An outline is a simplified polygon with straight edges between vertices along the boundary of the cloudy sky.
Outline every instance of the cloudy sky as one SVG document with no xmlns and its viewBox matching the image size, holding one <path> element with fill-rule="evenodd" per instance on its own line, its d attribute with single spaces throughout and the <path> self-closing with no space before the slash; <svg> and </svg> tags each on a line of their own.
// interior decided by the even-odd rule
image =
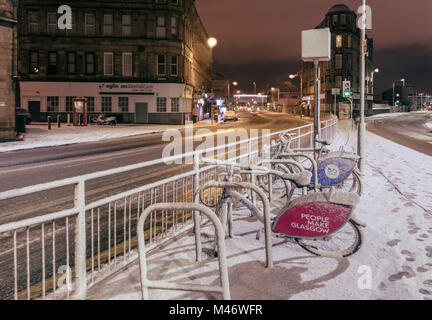
<svg viewBox="0 0 432 320">
<path fill-rule="evenodd" d="M 313 28 L 321 22 L 329 8 L 338 3 L 344 3 L 356 12 L 361 4 L 361 0 L 332 1 L 328 0 L 196 0 L 196 5 L 209 35 L 218 38 L 219 44 L 214 50 L 215 70 L 223 73 L 232 79 L 239 81 L 242 90 L 254 90 L 251 82 L 256 81 L 261 90 L 280 79 L 284 79 L 289 74 L 295 72 L 299 69 L 301 30 Z M 374 38 L 375 54 L 375 66 L 380 69 L 380 74 L 376 76 L 376 90 L 381 91 L 392 86 L 392 81 L 404 77 L 409 85 L 420 87 L 432 93 L 432 40 L 432 0 L 368 0 L 367 4 L 372 8 L 372 30 L 368 30 L 368 35 Z"/>
</svg>

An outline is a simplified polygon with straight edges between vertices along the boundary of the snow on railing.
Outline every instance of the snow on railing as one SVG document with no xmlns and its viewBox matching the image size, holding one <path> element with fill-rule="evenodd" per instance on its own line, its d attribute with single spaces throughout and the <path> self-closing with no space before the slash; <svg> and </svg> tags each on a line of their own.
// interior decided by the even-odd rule
<svg viewBox="0 0 432 320">
<path fill-rule="evenodd" d="M 0 299 L 85 299 L 88 288 L 98 283 L 137 259 L 137 225 L 140 215 L 150 205 L 163 202 L 194 202 L 193 195 L 200 186 L 211 180 L 217 180 L 217 169 L 215 165 L 200 166 L 200 155 L 246 144 L 247 153 L 227 160 L 237 160 L 247 158 L 247 162 L 264 152 L 267 146 L 258 147 L 260 141 L 275 139 L 283 132 L 290 132 L 294 137 L 295 147 L 306 146 L 312 147 L 313 141 L 313 125 L 311 124 L 219 146 L 212 149 L 200 150 L 169 157 L 37 185 L 0 192 L 0 201 L 28 195 L 43 191 L 53 191 L 59 187 L 74 186 L 74 204 L 73 208 L 6 224 L 0 226 L 0 258 L 5 269 L 1 270 Z M 89 203 L 85 201 L 86 183 L 92 180 L 188 158 L 193 158 L 193 169 L 186 172 Z M 173 237 L 190 230 L 192 213 L 186 210 L 174 213 L 163 210 L 151 214 L 145 227 L 145 235 L 148 245 L 145 250 L 153 250 Z M 337 128 L 337 118 L 321 122 L 321 139 L 334 139 Z M 209 190 L 206 196 L 213 198 L 218 196 L 218 190 Z"/>
</svg>

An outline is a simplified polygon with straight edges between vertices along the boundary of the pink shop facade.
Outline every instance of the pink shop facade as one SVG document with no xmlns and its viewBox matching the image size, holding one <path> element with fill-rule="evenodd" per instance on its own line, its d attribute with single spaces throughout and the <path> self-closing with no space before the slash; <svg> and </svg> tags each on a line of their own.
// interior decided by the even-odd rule
<svg viewBox="0 0 432 320">
<path fill-rule="evenodd" d="M 146 83 L 80 82 L 53 82 L 21 81 L 20 86 L 21 107 L 28 110 L 31 114 L 34 122 L 45 122 L 50 115 L 55 120 L 59 114 L 62 122 L 66 122 L 73 112 L 73 99 L 78 98 L 86 98 L 89 118 L 94 117 L 102 113 L 106 116 L 116 116 L 118 123 L 131 123 L 144 124 L 148 123 L 159 124 L 182 124 L 192 119 L 192 109 L 193 87 L 179 83 Z"/>
</svg>

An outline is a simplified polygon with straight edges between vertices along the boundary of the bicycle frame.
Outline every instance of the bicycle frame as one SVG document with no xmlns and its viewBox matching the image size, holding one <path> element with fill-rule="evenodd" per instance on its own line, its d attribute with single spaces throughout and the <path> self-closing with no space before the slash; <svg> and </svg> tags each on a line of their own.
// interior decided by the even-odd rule
<svg viewBox="0 0 432 320">
<path fill-rule="evenodd" d="M 207 189 L 214 188 L 223 188 L 225 191 L 227 196 L 233 198 L 241 203 L 264 224 L 265 238 L 266 262 L 266 267 L 270 268 L 273 267 L 272 247 L 270 211 L 270 204 L 264 192 L 258 186 L 245 182 L 229 182 L 209 181 L 202 186 L 197 192 L 195 196 L 195 202 L 198 203 L 200 195 L 203 192 Z M 239 193 L 232 189 L 248 189 L 257 194 L 261 198 L 263 205 L 263 215 L 260 211 L 251 201 Z M 197 248 L 197 255 L 201 256 L 200 225 L 200 219 L 197 215 L 197 219 L 195 223 L 196 228 L 195 233 Z M 224 209 L 221 219 L 223 228 L 225 228 L 227 221 L 227 213 Z M 232 221 L 228 225 L 232 225 Z"/>
</svg>

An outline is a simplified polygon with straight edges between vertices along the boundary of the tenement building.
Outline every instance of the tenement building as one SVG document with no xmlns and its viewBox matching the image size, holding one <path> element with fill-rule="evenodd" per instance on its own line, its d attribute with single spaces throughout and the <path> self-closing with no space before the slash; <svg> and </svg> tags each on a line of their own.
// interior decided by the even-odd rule
<svg viewBox="0 0 432 320">
<path fill-rule="evenodd" d="M 321 90 L 320 94 L 321 104 L 321 111 L 334 112 L 335 108 L 338 115 L 342 117 L 342 110 L 350 112 L 350 101 L 343 97 L 342 92 L 342 85 L 345 80 L 350 81 L 352 93 L 353 109 L 354 114 L 359 113 L 360 107 L 360 42 L 361 37 L 360 30 L 357 25 L 357 14 L 345 5 L 339 4 L 332 7 L 327 13 L 324 19 L 316 28 L 330 28 L 331 34 L 331 61 L 327 62 L 320 62 L 320 68 Z M 373 40 L 367 37 L 366 73 L 365 86 L 366 93 L 365 102 L 365 114 L 371 114 L 373 105 L 373 79 L 374 75 L 373 60 Z M 303 103 L 304 109 L 313 112 L 314 84 L 314 70 L 313 63 L 303 63 Z M 341 89 L 340 95 L 332 95 L 332 88 L 337 88 Z"/>
<path fill-rule="evenodd" d="M 116 116 L 119 122 L 137 123 L 181 124 L 199 113 L 199 103 L 205 92 L 210 92 L 211 84 L 212 49 L 207 45 L 208 35 L 198 14 L 193 0 L 133 0 L 123 1 L 97 0 L 87 1 L 21 0 L 19 15 L 19 66 L 21 105 L 29 110 L 34 121 L 46 121 L 47 117 L 60 115 L 64 122 L 73 111 L 75 98 L 86 98 L 89 117 L 102 113 L 108 116 Z M 71 28 L 62 29 L 63 16 L 67 18 L 67 11 L 58 14 L 60 6 L 69 4 L 71 9 Z"/>
<path fill-rule="evenodd" d="M 16 39 L 16 24 L 15 15 L 16 9 L 13 5 L 13 0 L 0 0 L 0 141 L 6 141 L 15 139 L 15 112 L 16 72 L 16 48 L 17 44 Z"/>
</svg>

